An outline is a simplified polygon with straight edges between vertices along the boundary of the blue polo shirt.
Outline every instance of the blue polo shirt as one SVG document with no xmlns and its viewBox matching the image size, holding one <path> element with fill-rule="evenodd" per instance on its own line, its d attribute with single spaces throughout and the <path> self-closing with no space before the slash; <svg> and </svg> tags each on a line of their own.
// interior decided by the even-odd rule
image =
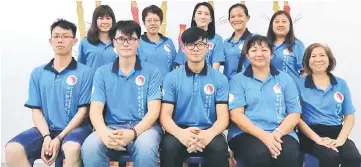
<svg viewBox="0 0 361 167">
<path fill-rule="evenodd" d="M 225 61 L 224 64 L 224 70 L 223 72 L 229 80 L 236 74 L 238 69 L 240 58 L 244 43 L 248 36 L 249 36 L 253 35 L 246 28 L 246 30 L 238 41 L 233 41 L 235 33 L 233 33 L 231 37 L 226 39 L 223 44 L 224 48 Z M 242 66 L 242 70 L 243 72 L 248 65 L 249 65 L 249 61 L 247 57 L 246 56 Z"/>
<path fill-rule="evenodd" d="M 91 101 L 97 101 L 105 104 L 105 122 L 107 125 L 112 124 L 118 124 L 141 121 L 147 112 L 148 110 L 147 105 L 149 101 L 161 99 L 161 92 L 160 88 L 161 82 L 161 73 L 155 66 L 145 62 L 141 62 L 138 56 L 137 57 L 134 69 L 126 76 L 119 68 L 119 57 L 112 63 L 103 66 L 97 69 L 94 77 Z"/>
<path fill-rule="evenodd" d="M 106 64 L 113 62 L 117 56 L 117 54 L 114 50 L 112 43 L 110 43 L 106 44 L 101 41 L 99 42 L 95 45 L 91 44 L 87 39 L 88 38 L 83 38 L 80 42 L 79 46 L 78 55 L 78 60 L 79 62 L 95 69 Z"/>
<path fill-rule="evenodd" d="M 88 106 L 90 102 L 90 97 L 93 77 L 94 73 L 92 69 L 80 63 L 76 62 L 74 57 L 71 62 L 64 70 L 59 73 L 53 67 L 54 58 L 47 64 L 34 69 L 31 75 L 28 94 L 28 99 L 24 106 L 33 109 L 41 109 L 46 120 L 50 130 L 63 130 L 68 124 L 78 111 L 78 108 Z"/>
<path fill-rule="evenodd" d="M 316 86 L 312 78 L 312 74 L 305 77 L 302 77 L 298 83 L 298 86 L 300 90 L 301 99 L 301 103 L 303 111 L 302 114 L 302 118 L 308 125 L 312 125 L 319 124 L 332 126 L 335 125 L 341 125 L 343 121 L 344 116 L 355 113 L 355 109 L 352 103 L 350 92 L 348 87 L 346 83 L 343 79 L 336 77 L 329 73 L 331 83 L 325 91 Z"/>
<path fill-rule="evenodd" d="M 236 108 L 245 107 L 245 114 L 250 121 L 258 127 L 268 132 L 274 131 L 281 123 L 287 115 L 289 113 L 301 113 L 301 107 L 299 103 L 299 95 L 296 84 L 290 76 L 283 72 L 279 71 L 272 66 L 270 75 L 263 81 L 257 78 L 253 74 L 252 67 L 251 65 L 247 67 L 244 73 L 239 73 L 234 76 L 230 82 L 229 109 L 231 110 Z M 231 123 L 228 134 L 228 140 L 244 132 L 235 124 Z M 299 140 L 295 132 L 292 130 L 289 134 L 297 140 Z"/>
<path fill-rule="evenodd" d="M 292 51 L 288 49 L 287 50 L 287 45 L 285 42 L 278 46 L 273 46 L 273 57 L 271 61 L 271 63 L 275 68 L 288 74 L 296 81 L 300 78 L 300 70 L 303 70 L 302 63 L 305 49 L 304 44 L 300 41 L 296 39 L 293 46 L 292 47 Z"/>
<path fill-rule="evenodd" d="M 160 38 L 160 39 L 157 43 L 150 41 L 145 32 L 145 34 L 141 36 L 140 41 L 140 46 L 137 51 L 139 56 L 141 60 L 147 62 L 156 66 L 160 71 L 162 75 L 162 78 L 175 67 L 175 63 L 174 63 L 177 52 L 171 39 L 165 37 L 161 34 L 159 34 Z"/>
<path fill-rule="evenodd" d="M 228 104 L 228 94 L 229 90 L 227 78 L 223 74 L 209 66 L 205 65 L 201 72 L 197 74 L 191 71 L 187 63 L 185 65 L 167 74 L 163 83 L 163 103 L 169 103 L 174 105 L 173 119 L 178 126 L 189 127 L 197 127 L 203 129 L 207 129 L 213 126 L 214 122 L 217 120 L 216 113 L 216 104 Z"/>
<path fill-rule="evenodd" d="M 223 51 L 223 41 L 222 37 L 217 34 L 215 34 L 215 36 L 211 39 L 207 39 L 207 44 L 208 42 L 209 48 L 207 55 L 206 53 L 205 59 L 207 63 L 208 66 L 212 66 L 213 63 L 217 63 L 223 62 L 225 61 L 225 57 Z M 183 43 L 181 43 L 179 48 L 177 56 L 175 62 L 180 65 L 184 65 L 187 59 L 183 51 L 182 50 Z"/>
</svg>

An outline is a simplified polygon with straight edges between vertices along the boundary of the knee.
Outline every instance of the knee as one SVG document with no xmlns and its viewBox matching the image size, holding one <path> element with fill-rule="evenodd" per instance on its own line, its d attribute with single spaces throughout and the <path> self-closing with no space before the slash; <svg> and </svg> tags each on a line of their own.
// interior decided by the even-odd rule
<svg viewBox="0 0 361 167">
<path fill-rule="evenodd" d="M 319 155 L 317 158 L 321 161 L 328 162 L 338 162 L 339 160 L 339 154 L 336 152 L 332 150 L 330 150 L 328 151 L 323 153 L 323 155 Z"/>
<path fill-rule="evenodd" d="M 161 142 L 160 147 L 161 152 L 160 150 L 160 152 L 165 154 L 173 152 L 177 152 L 181 147 L 182 145 L 178 139 L 173 136 L 169 134 L 168 134 L 164 136 Z"/>
<path fill-rule="evenodd" d="M 79 143 L 73 142 L 67 142 L 63 144 L 62 149 L 65 155 L 66 160 L 67 159 L 71 158 L 72 159 L 80 159 L 81 145 Z"/>
<path fill-rule="evenodd" d="M 146 155 L 151 154 L 158 154 L 159 145 L 159 141 L 155 140 L 157 139 L 153 139 L 147 138 L 149 139 L 143 138 L 138 138 L 134 143 L 133 149 L 136 154 L 142 154 Z"/>
<path fill-rule="evenodd" d="M 220 154 L 224 154 L 228 156 L 228 148 L 227 143 L 225 139 L 222 135 L 220 135 L 216 136 L 207 146 L 206 149 L 208 149 L 212 151 L 213 152 Z"/>
<path fill-rule="evenodd" d="M 103 143 L 100 137 L 94 132 L 89 136 L 87 137 L 81 147 L 81 152 L 83 159 L 89 156 L 96 155 L 100 152 L 104 151 L 106 148 Z"/>
<path fill-rule="evenodd" d="M 24 148 L 21 144 L 14 142 L 7 144 L 7 146 L 5 148 L 5 156 L 7 163 L 12 163 L 18 161 L 23 156 L 25 156 L 25 152 Z"/>
</svg>

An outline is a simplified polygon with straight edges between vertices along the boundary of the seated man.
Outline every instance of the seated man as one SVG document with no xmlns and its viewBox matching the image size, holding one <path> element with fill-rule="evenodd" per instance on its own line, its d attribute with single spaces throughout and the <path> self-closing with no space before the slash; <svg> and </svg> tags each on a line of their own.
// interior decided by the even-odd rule
<svg viewBox="0 0 361 167">
<path fill-rule="evenodd" d="M 167 74 L 163 83 L 163 94 L 162 107 L 160 119 L 161 123 L 166 131 L 166 133 L 161 143 L 160 151 L 161 167 L 181 167 L 184 159 L 199 151 L 199 155 L 203 157 L 205 161 L 205 166 L 210 167 L 225 167 L 229 165 L 228 160 L 228 147 L 225 138 L 221 133 L 227 128 L 229 120 L 228 107 L 228 80 L 222 73 L 207 65 L 204 58 L 208 50 L 207 41 L 207 32 L 197 27 L 191 27 L 182 34 L 182 42 L 185 44 L 181 47 L 187 58 L 185 65 Z"/>
<path fill-rule="evenodd" d="M 93 71 L 89 68 L 76 61 L 72 56 L 72 47 L 77 43 L 76 34 L 76 26 L 72 23 L 61 19 L 54 22 L 51 26 L 51 37 L 49 41 L 54 51 L 54 58 L 48 64 L 35 68 L 31 75 L 29 87 L 29 96 L 25 106 L 32 109 L 32 117 L 35 127 L 25 131 L 9 141 L 6 147 L 6 162 L 9 167 L 31 167 L 35 160 L 41 158 L 48 166 L 52 165 L 58 156 L 59 148 L 63 152 L 66 160 L 64 166 L 67 167 L 81 167 L 80 151 L 82 143 L 92 131 L 89 121 L 84 121 L 87 115 L 91 91 L 93 75 Z"/>
<path fill-rule="evenodd" d="M 119 21 L 114 25 L 111 33 L 111 37 L 114 45 L 119 56 L 114 62 L 103 66 L 97 69 L 94 78 L 94 82 L 91 99 L 90 117 L 96 131 L 91 134 L 86 140 L 82 148 L 83 159 L 85 167 L 109 167 L 110 159 L 117 159 L 126 152 L 132 155 L 132 159 L 134 163 L 133 167 L 157 167 L 158 163 L 158 149 L 163 131 L 159 125 L 155 123 L 159 116 L 161 101 L 160 102 L 161 94 L 160 88 L 161 82 L 161 72 L 154 66 L 145 62 L 141 62 L 136 53 L 139 43 L 141 28 L 135 21 Z"/>
</svg>

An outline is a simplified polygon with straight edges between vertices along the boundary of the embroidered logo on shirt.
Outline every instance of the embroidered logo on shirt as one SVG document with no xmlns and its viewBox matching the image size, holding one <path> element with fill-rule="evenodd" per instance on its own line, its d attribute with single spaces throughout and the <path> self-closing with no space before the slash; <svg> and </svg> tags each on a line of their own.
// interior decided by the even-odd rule
<svg viewBox="0 0 361 167">
<path fill-rule="evenodd" d="M 170 45 L 166 44 L 165 46 L 164 44 L 164 50 L 169 53 L 170 53 L 171 49 Z"/>
<path fill-rule="evenodd" d="M 208 84 L 204 86 L 204 92 L 208 95 L 210 95 L 214 93 L 214 86 L 212 84 Z"/>
<path fill-rule="evenodd" d="M 139 75 L 141 76 L 137 76 L 135 80 L 136 85 L 141 86 L 143 86 L 145 81 L 145 79 L 143 75 Z"/>
<path fill-rule="evenodd" d="M 71 75 L 67 78 L 66 83 L 70 86 L 72 86 L 76 84 L 77 82 L 77 77 L 75 75 Z"/>
<path fill-rule="evenodd" d="M 234 98 L 234 95 L 230 93 L 229 94 L 229 103 L 233 102 Z"/>
<path fill-rule="evenodd" d="M 292 52 L 287 48 L 283 50 L 283 54 L 288 56 L 292 54 Z"/>
<path fill-rule="evenodd" d="M 279 83 L 278 83 L 273 87 L 275 88 L 273 88 L 275 93 L 277 94 L 281 94 L 281 87 Z"/>
<path fill-rule="evenodd" d="M 339 92 L 337 92 L 334 94 L 334 98 L 336 102 L 341 103 L 343 102 L 344 98 L 343 94 Z"/>
<path fill-rule="evenodd" d="M 214 46 L 213 43 L 209 42 L 208 43 L 209 50 L 212 50 Z"/>
</svg>

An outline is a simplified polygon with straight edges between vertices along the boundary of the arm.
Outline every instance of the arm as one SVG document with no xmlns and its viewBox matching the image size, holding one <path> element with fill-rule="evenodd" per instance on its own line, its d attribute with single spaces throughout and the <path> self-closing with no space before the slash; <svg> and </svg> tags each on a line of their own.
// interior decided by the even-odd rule
<svg viewBox="0 0 361 167">
<path fill-rule="evenodd" d="M 83 64 L 86 64 L 86 61 L 84 49 L 85 49 L 84 46 L 84 40 L 88 40 L 85 38 L 83 39 L 82 39 L 79 45 L 78 52 L 78 56 L 77 61 Z"/>
<path fill-rule="evenodd" d="M 172 40 L 170 39 L 169 38 L 170 42 L 171 52 L 172 57 L 171 66 L 171 70 L 175 69 L 177 65 L 176 59 L 177 57 L 177 52 Z"/>
<path fill-rule="evenodd" d="M 217 70 L 219 70 L 221 63 L 221 62 L 225 62 L 225 57 L 223 47 L 224 49 L 223 45 L 223 41 L 221 37 L 218 37 L 220 38 L 216 40 L 216 43 L 214 49 L 213 47 L 214 51 L 212 57 L 212 67 L 216 69 Z"/>
<path fill-rule="evenodd" d="M 320 136 L 316 133 L 301 119 L 298 125 L 302 133 L 303 133 L 309 138 L 317 143 L 318 141 L 322 140 Z"/>
<path fill-rule="evenodd" d="M 44 136 L 48 134 L 50 134 L 48 125 L 46 120 L 41 110 L 39 109 L 32 109 L 32 118 L 36 128 L 38 129 L 42 136 Z"/>
<path fill-rule="evenodd" d="M 220 63 L 218 62 L 216 63 L 212 63 L 212 67 L 217 70 L 219 70 L 220 66 Z"/>
<path fill-rule="evenodd" d="M 354 112 L 355 114 L 355 109 L 352 103 L 351 94 L 348 87 L 346 82 L 344 80 L 340 80 L 340 84 L 341 82 L 343 84 L 344 94 L 344 100 L 342 104 L 342 111 L 344 115 L 344 120 L 343 127 L 338 137 L 339 138 L 345 140 L 347 139 L 354 125 L 355 119 Z"/>
<path fill-rule="evenodd" d="M 174 104 L 169 103 L 165 102 L 163 102 L 162 105 L 160 117 L 160 120 L 162 125 L 165 130 L 166 131 L 170 134 L 174 136 L 178 136 L 176 135 L 180 133 L 177 133 L 182 129 L 178 126 L 177 126 L 172 117 L 173 112 L 174 108 Z"/>
<path fill-rule="evenodd" d="M 345 115 L 344 120 L 343 126 L 341 131 L 338 136 L 337 139 L 345 140 L 346 141 L 354 125 L 355 119 L 355 118 L 354 114 L 348 114 L 350 115 Z"/>
</svg>

